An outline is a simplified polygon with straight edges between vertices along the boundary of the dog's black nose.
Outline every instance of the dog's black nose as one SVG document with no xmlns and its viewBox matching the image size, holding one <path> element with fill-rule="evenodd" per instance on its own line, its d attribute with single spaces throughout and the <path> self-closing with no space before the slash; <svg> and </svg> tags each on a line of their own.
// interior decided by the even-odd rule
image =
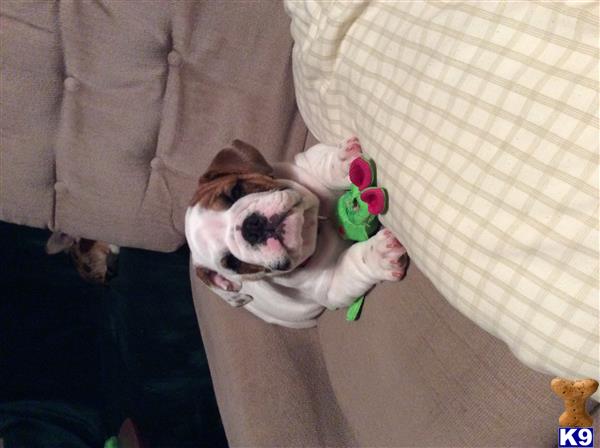
<svg viewBox="0 0 600 448">
<path fill-rule="evenodd" d="M 252 245 L 260 244 L 266 241 L 269 233 L 268 230 L 269 224 L 266 217 L 257 213 L 252 213 L 244 219 L 241 230 L 242 236 L 246 241 Z"/>
</svg>

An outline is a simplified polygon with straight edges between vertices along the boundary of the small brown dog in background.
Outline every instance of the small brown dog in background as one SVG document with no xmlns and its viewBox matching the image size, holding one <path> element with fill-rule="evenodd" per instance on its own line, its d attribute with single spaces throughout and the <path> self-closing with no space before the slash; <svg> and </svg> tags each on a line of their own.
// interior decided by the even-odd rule
<svg viewBox="0 0 600 448">
<path fill-rule="evenodd" d="M 70 254 L 72 260 L 80 276 L 85 280 L 92 283 L 101 284 L 105 284 L 116 275 L 119 249 L 117 246 L 100 241 L 97 241 L 84 238 L 76 238 L 66 234 L 58 232 L 54 232 L 48 240 L 46 244 L 46 253 L 51 255 L 63 252 Z"/>
</svg>

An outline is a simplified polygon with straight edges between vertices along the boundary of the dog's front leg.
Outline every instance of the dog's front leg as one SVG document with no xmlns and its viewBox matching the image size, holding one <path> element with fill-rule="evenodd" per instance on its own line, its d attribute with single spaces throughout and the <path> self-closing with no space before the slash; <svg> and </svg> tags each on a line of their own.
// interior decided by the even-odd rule
<svg viewBox="0 0 600 448">
<path fill-rule="evenodd" d="M 349 167 L 352 161 L 361 155 L 362 149 L 358 138 L 354 137 L 347 140 L 338 146 L 334 146 L 323 144 L 318 144 L 295 156 L 295 164 L 303 168 L 317 178 L 328 188 L 332 190 L 341 190 L 350 188 Z"/>
<path fill-rule="evenodd" d="M 383 229 L 367 241 L 356 243 L 343 253 L 336 264 L 327 296 L 327 307 L 331 309 L 349 306 L 359 297 L 365 294 L 376 284 L 385 280 L 396 281 L 404 277 L 408 261 L 408 257 L 405 249 L 389 230 Z"/>
</svg>

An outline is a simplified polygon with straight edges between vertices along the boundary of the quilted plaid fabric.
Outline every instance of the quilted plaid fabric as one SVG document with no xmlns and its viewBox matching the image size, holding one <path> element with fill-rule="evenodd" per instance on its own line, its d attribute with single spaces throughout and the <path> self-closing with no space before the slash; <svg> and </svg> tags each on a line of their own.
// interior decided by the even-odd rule
<svg viewBox="0 0 600 448">
<path fill-rule="evenodd" d="M 286 2 L 295 42 L 293 61 L 298 105 L 309 128 L 320 141 L 335 142 L 355 134 L 378 166 L 379 182 L 390 191 L 391 207 L 382 221 L 398 235 L 414 261 L 457 309 L 506 342 L 521 360 L 536 370 L 570 378 L 599 378 L 598 207 L 598 8 L 595 2 L 538 3 L 526 2 Z"/>
</svg>

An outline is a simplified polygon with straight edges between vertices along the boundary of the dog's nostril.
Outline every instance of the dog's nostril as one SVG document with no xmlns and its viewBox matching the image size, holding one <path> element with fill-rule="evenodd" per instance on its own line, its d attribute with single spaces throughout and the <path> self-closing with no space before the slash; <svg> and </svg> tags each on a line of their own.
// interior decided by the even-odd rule
<svg viewBox="0 0 600 448">
<path fill-rule="evenodd" d="M 252 245 L 258 244 L 266 241 L 268 234 L 267 236 L 268 221 L 266 217 L 257 213 L 253 213 L 244 219 L 241 230 L 242 236 L 246 241 Z"/>
<path fill-rule="evenodd" d="M 291 261 L 287 258 L 284 259 L 277 263 L 279 264 L 274 266 L 274 269 L 280 271 L 285 271 L 289 269 L 291 265 Z"/>
</svg>

